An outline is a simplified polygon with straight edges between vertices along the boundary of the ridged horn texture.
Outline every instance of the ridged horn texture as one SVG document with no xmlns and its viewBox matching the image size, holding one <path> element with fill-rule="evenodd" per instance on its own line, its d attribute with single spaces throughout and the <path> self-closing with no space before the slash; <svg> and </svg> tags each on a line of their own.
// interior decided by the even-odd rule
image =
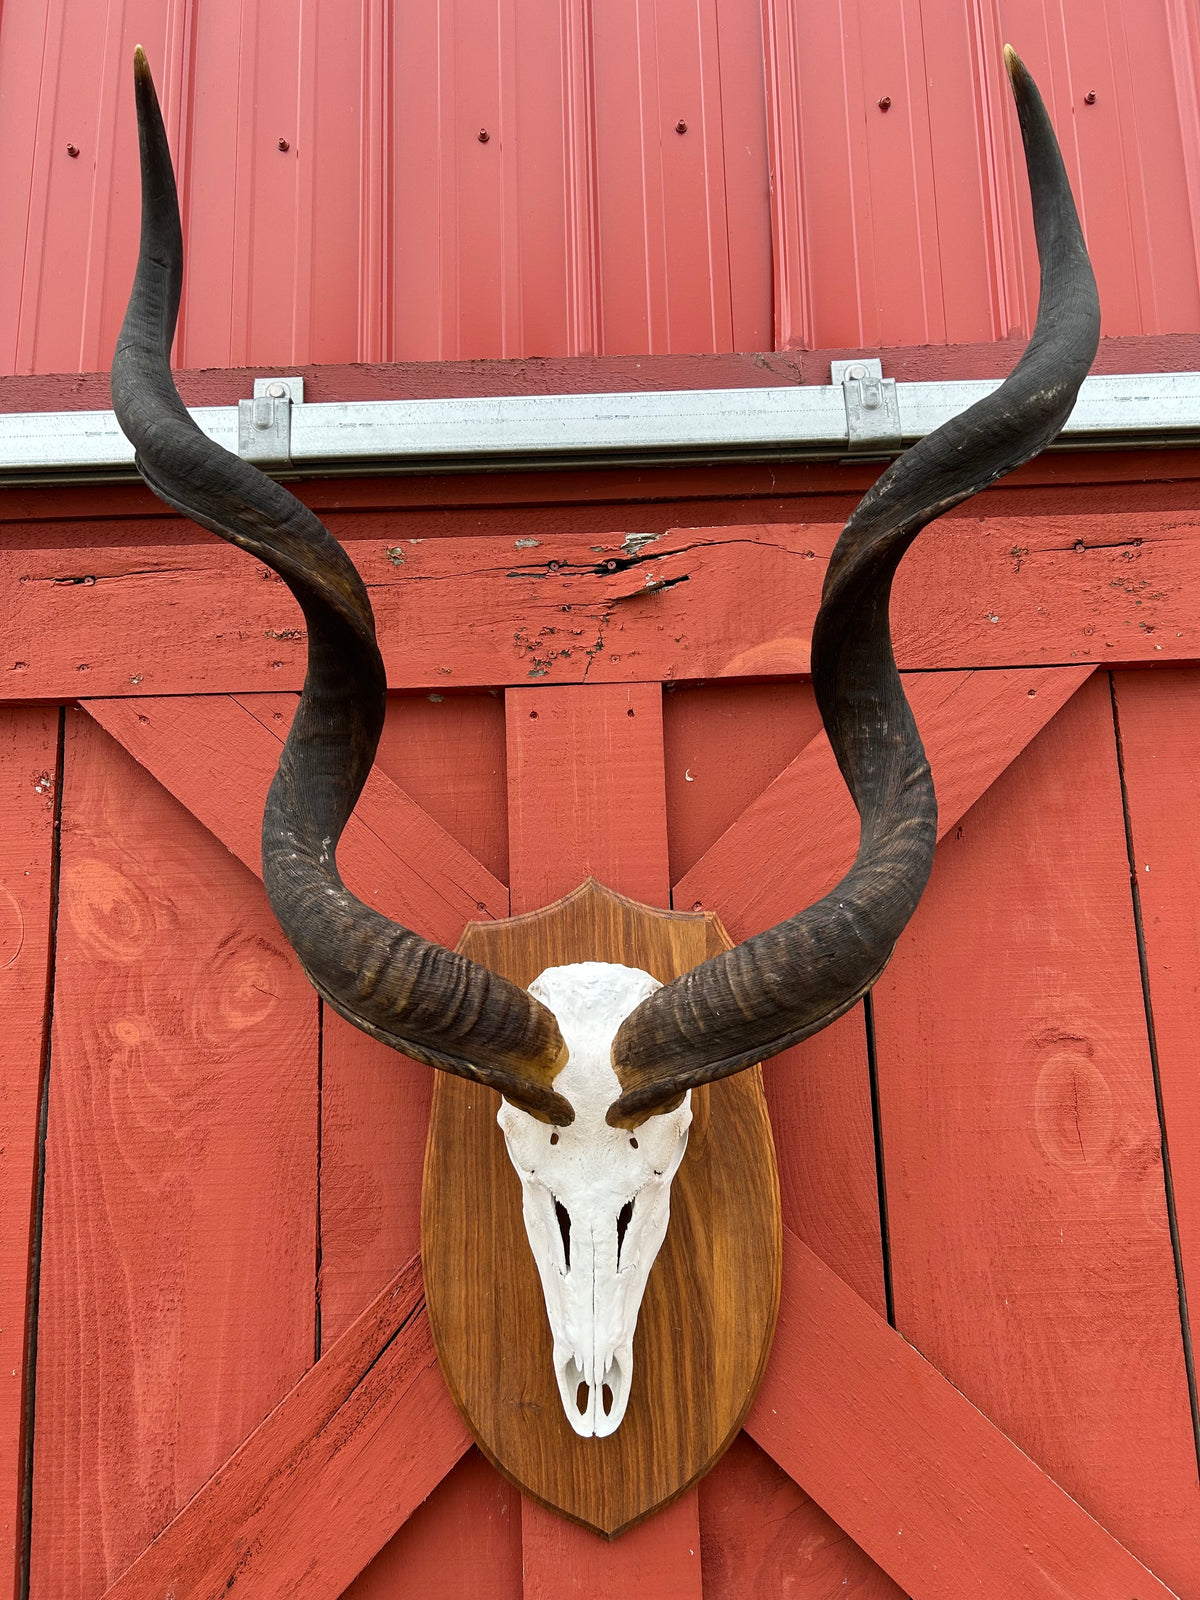
<svg viewBox="0 0 1200 1600">
<path fill-rule="evenodd" d="M 936 804 L 928 764 L 895 666 L 887 612 L 893 576 L 904 553 L 923 527 L 1042 451 L 1064 425 L 1096 352 L 1099 334 L 1098 295 L 1058 145 L 1036 84 L 1008 46 L 1005 55 L 1023 136 L 1041 270 L 1039 311 L 1033 337 L 1017 366 L 1000 389 L 913 446 L 883 473 L 848 521 L 831 558 L 812 640 L 812 669 L 819 710 L 843 775 L 861 815 L 860 845 L 854 865 L 831 893 L 805 911 L 704 963 L 652 995 L 622 1024 L 613 1046 L 613 1062 L 624 1092 L 607 1114 L 610 1124 L 629 1128 L 675 1103 L 685 1090 L 731 1074 L 788 1048 L 832 1023 L 874 985 L 919 901 L 931 868 L 936 839 Z"/>
<path fill-rule="evenodd" d="M 146 57 L 139 48 L 135 68 L 143 193 L 141 244 L 135 282 L 112 366 L 113 406 L 147 484 L 170 506 L 266 563 L 286 582 L 303 610 L 308 632 L 308 669 L 299 707 L 266 803 L 263 827 L 263 877 L 273 910 L 315 988 L 336 1011 L 360 1029 L 420 1062 L 487 1084 L 545 1121 L 566 1125 L 574 1119 L 571 1106 L 550 1087 L 567 1054 L 554 1016 L 522 988 L 392 922 L 358 900 L 344 886 L 337 870 L 336 845 L 371 769 L 385 713 L 386 680 L 367 592 L 346 554 L 309 509 L 265 475 L 211 441 L 193 424 L 174 387 L 169 363 L 182 283 L 182 240 L 174 177 L 166 136 Z"/>
</svg>

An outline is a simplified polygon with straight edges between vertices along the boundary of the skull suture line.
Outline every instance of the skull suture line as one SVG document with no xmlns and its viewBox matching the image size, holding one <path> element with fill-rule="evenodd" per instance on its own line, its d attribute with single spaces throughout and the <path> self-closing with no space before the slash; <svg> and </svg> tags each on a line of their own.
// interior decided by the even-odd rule
<svg viewBox="0 0 1200 1600">
<path fill-rule="evenodd" d="M 692 1116 L 690 1090 L 677 1109 L 647 1118 L 635 1131 L 609 1125 L 605 1116 L 622 1089 L 610 1059 L 617 1026 L 660 984 L 649 973 L 614 964 L 591 962 L 545 970 L 530 986 L 530 993 L 555 1015 L 570 1056 L 552 1087 L 570 1102 L 576 1117 L 567 1127 L 553 1127 L 504 1099 L 497 1119 L 522 1184 L 524 1224 L 541 1281 L 553 1338 L 553 1361 L 563 1407 L 573 1430 L 584 1437 L 613 1434 L 625 1415 L 631 1389 L 634 1334 L 649 1274 L 666 1234 L 670 1212 L 670 1186 L 685 1153 Z"/>
</svg>

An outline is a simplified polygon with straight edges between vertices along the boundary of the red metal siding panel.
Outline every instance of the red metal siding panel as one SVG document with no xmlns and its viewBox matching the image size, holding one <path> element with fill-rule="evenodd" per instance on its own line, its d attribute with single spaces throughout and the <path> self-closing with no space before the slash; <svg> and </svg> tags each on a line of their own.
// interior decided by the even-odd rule
<svg viewBox="0 0 1200 1600">
<path fill-rule="evenodd" d="M 1190 331 L 1200 325 L 1197 285 L 1197 163 L 1200 152 L 1196 83 L 1200 22 L 1183 0 L 970 0 L 844 0 L 818 8 L 793 0 L 766 0 L 779 347 L 881 346 L 986 340 L 1029 329 L 1036 300 L 1036 261 L 1019 157 L 1019 137 L 1003 77 L 1001 46 L 1006 39 L 1021 51 L 1046 96 L 1075 186 L 1100 287 L 1105 334 Z"/>
<path fill-rule="evenodd" d="M 914 345 L 989 341 L 1029 327 L 1036 267 L 1000 45 L 1006 37 L 1020 48 L 1045 89 L 1081 200 L 1109 335 L 1200 330 L 1197 233 L 1200 216 L 1200 19 L 1191 0 L 613 0 L 601 8 L 586 0 L 205 0 L 6 0 L 0 20 L 0 204 L 13 244 L 0 264 L 0 372 L 97 370 L 107 366 L 132 270 L 137 202 L 129 59 L 139 38 L 154 60 L 179 165 L 190 272 L 176 360 L 191 367 Z"/>
</svg>

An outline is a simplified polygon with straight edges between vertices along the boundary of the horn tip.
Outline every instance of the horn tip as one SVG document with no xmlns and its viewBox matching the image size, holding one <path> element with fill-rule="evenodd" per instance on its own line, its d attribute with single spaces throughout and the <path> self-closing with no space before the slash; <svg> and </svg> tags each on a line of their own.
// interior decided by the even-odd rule
<svg viewBox="0 0 1200 1600">
<path fill-rule="evenodd" d="M 1012 46 L 1006 43 L 1003 47 L 1003 52 L 1005 64 L 1010 79 L 1016 84 L 1019 80 L 1028 76 L 1023 63 Z"/>
<path fill-rule="evenodd" d="M 147 55 L 143 47 L 139 44 L 134 47 L 134 66 L 135 74 L 140 78 L 148 78 L 151 74 Z"/>
</svg>

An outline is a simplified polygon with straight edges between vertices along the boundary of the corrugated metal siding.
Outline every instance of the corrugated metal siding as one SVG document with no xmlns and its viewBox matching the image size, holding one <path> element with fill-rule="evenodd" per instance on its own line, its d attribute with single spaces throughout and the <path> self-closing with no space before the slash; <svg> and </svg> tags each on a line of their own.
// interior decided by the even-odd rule
<svg viewBox="0 0 1200 1600">
<path fill-rule="evenodd" d="M 972 342 L 1027 328 L 1033 297 L 1033 250 L 999 48 L 1006 37 L 1020 48 L 1045 89 L 1081 199 L 1110 335 L 1200 330 L 1196 224 L 1200 214 L 1200 20 L 1194 0 L 698 0 L 168 0 L 5 0 L 0 18 L 0 202 L 9 246 L 0 255 L 0 372 L 96 370 L 107 365 L 132 271 L 137 207 L 129 64 L 134 42 L 145 43 L 156 69 L 180 170 L 190 268 L 177 361 L 195 367 L 536 355 L 623 354 Z"/>
</svg>

